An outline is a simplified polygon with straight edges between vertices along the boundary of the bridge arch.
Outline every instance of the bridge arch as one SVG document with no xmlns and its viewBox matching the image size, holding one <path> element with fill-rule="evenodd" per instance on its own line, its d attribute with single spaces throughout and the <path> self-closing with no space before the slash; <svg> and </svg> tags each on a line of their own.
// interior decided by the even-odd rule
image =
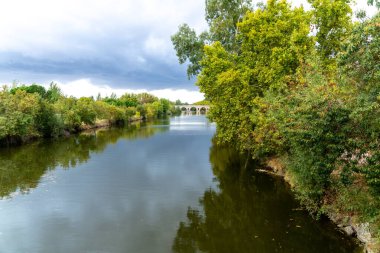
<svg viewBox="0 0 380 253">
<path fill-rule="evenodd" d="M 203 114 L 207 114 L 210 108 L 210 106 L 208 105 L 176 105 L 176 108 L 178 108 L 183 112 L 189 113 Z"/>
</svg>

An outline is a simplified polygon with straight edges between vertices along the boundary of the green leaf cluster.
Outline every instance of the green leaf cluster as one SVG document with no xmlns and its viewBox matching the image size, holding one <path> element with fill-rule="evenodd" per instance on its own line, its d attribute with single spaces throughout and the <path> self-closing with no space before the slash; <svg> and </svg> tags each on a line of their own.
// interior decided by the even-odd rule
<svg viewBox="0 0 380 253">
<path fill-rule="evenodd" d="M 120 124 L 134 120 L 163 117 L 167 115 L 177 112 L 173 103 L 166 99 L 160 99 L 148 93 L 134 94 L 125 94 L 118 99 L 114 94 L 109 97 L 101 98 L 100 94 L 96 101 L 91 97 L 85 97 L 77 98 L 64 96 L 56 83 L 51 83 L 47 90 L 42 86 L 35 84 L 29 86 L 23 85 L 9 89 L 6 85 L 0 93 L 0 145 L 8 145 L 21 143 L 39 137 L 57 137 L 68 132 L 76 132 L 89 125 Z"/>
</svg>

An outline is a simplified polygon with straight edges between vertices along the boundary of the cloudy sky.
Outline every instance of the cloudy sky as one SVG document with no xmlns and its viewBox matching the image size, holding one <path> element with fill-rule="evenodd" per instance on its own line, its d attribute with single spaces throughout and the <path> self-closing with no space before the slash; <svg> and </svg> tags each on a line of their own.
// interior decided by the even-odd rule
<svg viewBox="0 0 380 253">
<path fill-rule="evenodd" d="M 99 92 L 104 96 L 114 92 L 119 95 L 125 92 L 135 92 L 148 91 L 158 96 L 190 102 L 194 102 L 203 99 L 203 95 L 198 92 L 198 88 L 194 84 L 195 80 L 188 80 L 186 74 L 186 66 L 179 65 L 169 37 L 176 32 L 180 23 L 187 23 L 199 32 L 206 28 L 204 18 L 204 0 L 39 0 L 0 0 L 0 84 L 10 84 L 14 82 L 30 84 L 35 82 L 46 86 L 52 81 L 57 82 L 66 95 L 83 96 L 96 96 Z M 356 0 L 363 6 L 367 0 Z"/>
</svg>

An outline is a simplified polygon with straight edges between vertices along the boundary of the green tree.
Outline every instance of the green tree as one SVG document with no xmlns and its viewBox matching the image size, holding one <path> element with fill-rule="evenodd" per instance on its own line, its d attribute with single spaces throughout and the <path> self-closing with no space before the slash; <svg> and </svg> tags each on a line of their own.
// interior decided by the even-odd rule
<svg viewBox="0 0 380 253">
<path fill-rule="evenodd" d="M 86 124 L 94 125 L 96 118 L 96 114 L 95 103 L 93 99 L 91 98 L 81 97 L 81 98 L 77 100 L 76 105 L 76 109 L 75 107 L 76 112 L 80 118 L 80 121 Z"/>
<path fill-rule="evenodd" d="M 312 49 L 312 39 L 309 34 L 310 15 L 301 8 L 292 8 L 284 1 L 278 1 L 270 0 L 265 7 L 248 13 L 238 25 L 239 31 L 238 37 L 241 42 L 240 54 L 228 52 L 219 41 L 209 46 L 205 46 L 205 54 L 201 62 L 202 70 L 198 77 L 197 84 L 205 95 L 205 97 L 213 106 L 210 111 L 209 117 L 216 122 L 218 126 L 217 133 L 221 140 L 237 144 L 241 148 L 250 150 L 255 142 L 252 134 L 262 115 L 256 116 L 252 113 L 260 107 L 259 98 L 270 92 L 276 93 L 286 91 L 298 82 L 297 75 L 299 68 Z"/>
<path fill-rule="evenodd" d="M 47 100 L 51 103 L 53 103 L 57 102 L 59 98 L 60 98 L 64 95 L 63 94 L 60 88 L 59 88 L 57 83 L 51 82 L 45 96 Z"/>
<path fill-rule="evenodd" d="M 347 37 L 350 31 L 352 23 L 351 20 L 352 11 L 349 4 L 350 4 L 351 0 L 308 0 L 313 8 L 313 14 L 314 20 L 313 20 L 316 30 L 317 49 L 326 69 L 324 70 L 325 74 L 336 70 L 335 61 L 338 53 L 340 52 L 341 44 Z"/>
<path fill-rule="evenodd" d="M 343 45 L 341 54 L 339 56 L 338 60 L 340 68 L 349 81 L 350 83 L 371 94 L 371 100 L 375 102 L 380 91 L 380 27 L 379 25 L 380 21 L 380 14 L 378 13 L 372 18 L 356 24 L 353 29 L 350 35 Z"/>
<path fill-rule="evenodd" d="M 29 86 L 23 85 L 19 87 L 12 88 L 10 91 L 12 94 L 15 94 L 17 90 L 23 90 L 27 92 L 28 93 L 35 93 L 39 94 L 42 98 L 44 98 L 46 94 L 46 89 L 42 86 L 35 84 L 33 84 Z"/>
<path fill-rule="evenodd" d="M 123 105 L 127 107 L 135 107 L 139 104 L 138 100 L 137 95 L 133 94 L 129 94 L 127 93 L 123 95 L 122 95 L 119 100 L 121 102 L 116 105 Z"/>
<path fill-rule="evenodd" d="M 159 99 L 155 96 L 148 93 L 141 93 L 136 95 L 137 102 L 140 104 L 145 104 L 152 103 L 158 100 Z"/>
<path fill-rule="evenodd" d="M 35 93 L 27 93 L 25 90 L 19 89 L 14 91 L 14 94 L 6 91 L 0 92 L 0 139 L 6 139 L 7 143 L 10 144 L 14 142 L 19 142 L 26 138 L 31 137 L 35 137 L 39 135 L 35 123 L 37 115 L 40 109 L 39 106 L 39 94 Z"/>
<path fill-rule="evenodd" d="M 66 130 L 71 131 L 78 131 L 80 128 L 81 123 L 81 119 L 79 115 L 76 110 L 76 101 L 78 100 L 73 97 L 62 97 L 54 104 L 55 110 L 57 113 L 58 118 L 62 121 Z"/>
<path fill-rule="evenodd" d="M 197 35 L 194 29 L 190 28 L 187 24 L 182 24 L 179 28 L 178 32 L 171 37 L 172 42 L 176 51 L 180 64 L 189 63 L 187 70 L 188 77 L 196 76 L 201 70 L 200 62 L 204 54 L 204 46 L 210 43 L 218 41 L 224 46 L 227 51 L 236 51 L 240 48 L 236 38 L 238 32 L 237 23 L 239 22 L 247 11 L 251 9 L 251 1 L 247 0 L 235 0 L 231 1 L 225 0 L 205 0 L 206 9 L 206 20 L 209 26 L 209 30 Z"/>
<path fill-rule="evenodd" d="M 247 0 L 206 0 L 206 12 L 205 17 L 207 22 L 209 26 L 209 36 L 211 41 L 219 41 L 227 51 L 232 52 L 236 52 L 240 49 L 237 37 L 238 33 L 238 28 L 237 24 L 242 20 L 244 15 L 249 11 L 252 10 L 251 1 Z"/>
<path fill-rule="evenodd" d="M 178 32 L 171 37 L 172 42 L 178 58 L 180 64 L 185 64 L 188 60 L 189 64 L 187 70 L 187 74 L 189 78 L 198 74 L 201 68 L 199 63 L 203 56 L 203 48 L 206 43 L 207 33 L 203 33 L 198 36 L 195 30 L 191 28 L 186 24 L 182 24 L 179 28 Z"/>
<path fill-rule="evenodd" d="M 45 100 L 41 99 L 39 99 L 39 108 L 40 108 L 35 121 L 36 127 L 41 136 L 46 137 L 57 137 L 62 134 L 62 132 L 64 127 L 63 123 L 60 119 L 56 113 L 53 105 Z"/>
</svg>

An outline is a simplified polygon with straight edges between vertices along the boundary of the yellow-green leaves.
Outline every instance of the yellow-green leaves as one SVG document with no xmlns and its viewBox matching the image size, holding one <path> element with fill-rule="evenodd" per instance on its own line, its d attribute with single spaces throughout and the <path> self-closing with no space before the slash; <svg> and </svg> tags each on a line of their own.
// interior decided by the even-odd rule
<svg viewBox="0 0 380 253">
<path fill-rule="evenodd" d="M 313 8 L 313 22 L 316 29 L 316 38 L 317 44 L 316 46 L 325 67 L 325 74 L 336 71 L 336 57 L 341 49 L 341 44 L 347 37 L 351 29 L 352 23 L 351 19 L 352 11 L 349 4 L 352 0 L 308 0 Z"/>
<path fill-rule="evenodd" d="M 251 84 L 255 86 L 263 92 L 268 89 L 283 89 L 286 84 L 284 80 L 290 81 L 290 80 L 305 57 L 311 49 L 313 40 L 309 35 L 310 31 L 310 14 L 306 13 L 302 8 L 296 8 L 292 9 L 286 1 L 278 1 L 270 0 L 264 9 L 259 9 L 246 15 L 242 22 L 238 24 L 242 43 L 241 56 L 241 61 L 252 69 L 252 73 Z"/>
<path fill-rule="evenodd" d="M 301 8 L 292 9 L 286 1 L 276 1 L 272 0 L 264 7 L 252 12 L 248 12 L 237 25 L 239 32 L 236 37 L 240 49 L 231 51 L 221 42 L 216 42 L 204 48 L 204 55 L 200 64 L 202 70 L 198 77 L 197 84 L 206 97 L 213 105 L 210 115 L 211 119 L 217 122 L 218 128 L 218 135 L 223 141 L 236 143 L 239 148 L 252 150 L 265 143 L 271 143 L 265 137 L 268 131 L 273 132 L 273 138 L 279 138 L 274 132 L 275 128 L 266 123 L 265 112 L 261 107 L 260 98 L 269 92 L 277 93 L 287 90 L 288 84 L 296 82 L 296 74 L 306 55 L 311 51 L 313 40 L 309 35 L 310 15 Z"/>
</svg>

